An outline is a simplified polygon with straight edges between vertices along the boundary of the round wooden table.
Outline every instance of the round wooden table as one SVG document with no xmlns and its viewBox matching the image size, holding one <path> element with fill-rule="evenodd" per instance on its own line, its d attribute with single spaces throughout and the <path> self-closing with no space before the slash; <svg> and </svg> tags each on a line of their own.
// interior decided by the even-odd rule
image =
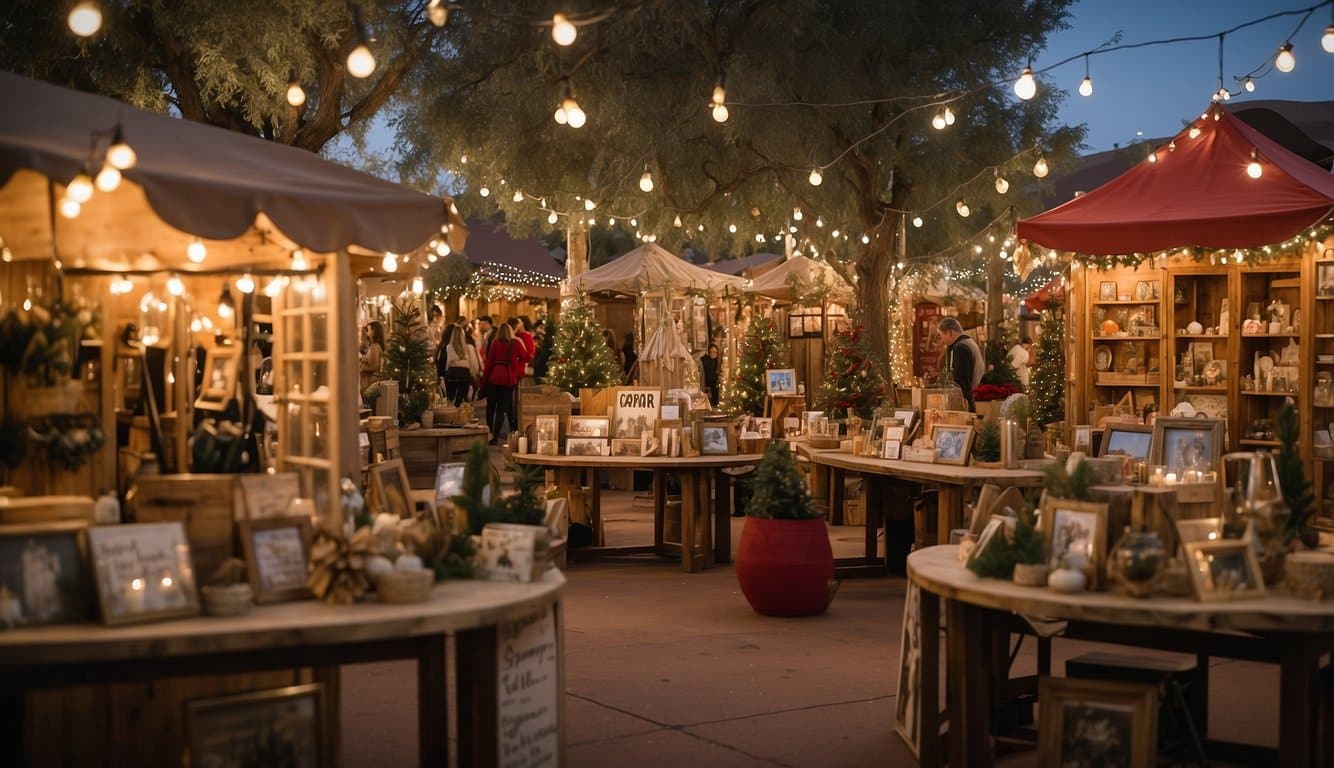
<svg viewBox="0 0 1334 768">
<path fill-rule="evenodd" d="M 582 475 L 587 472 L 592 475 L 588 484 L 590 491 L 589 515 L 594 537 L 592 555 L 618 555 L 656 553 L 672 556 L 679 550 L 683 571 L 692 572 L 712 564 L 729 562 L 731 545 L 730 508 L 730 477 L 719 470 L 757 465 L 763 454 L 709 455 L 690 457 L 559 456 L 515 453 L 511 458 L 520 465 L 539 466 L 555 470 L 557 487 L 566 491 L 582 486 Z M 654 542 L 653 546 L 606 548 L 600 509 L 600 485 L 597 475 L 600 470 L 629 469 L 654 472 Z M 676 474 L 680 480 L 682 492 L 681 542 L 696 542 L 696 519 L 702 521 L 702 550 L 697 557 L 696 546 L 676 545 L 663 540 L 665 489 L 663 474 Z M 708 525 L 708 514 L 713 514 L 713 526 Z M 582 550 L 571 550 L 572 557 Z"/>
<path fill-rule="evenodd" d="M 986 660 L 996 636 L 1007 637 L 1015 628 L 1010 620 L 1014 614 L 1069 621 L 1061 636 L 1195 654 L 1203 664 L 1207 682 L 1207 657 L 1217 656 L 1275 663 L 1280 666 L 1279 766 L 1321 766 L 1316 749 L 1319 670 L 1321 656 L 1334 646 L 1334 602 L 1303 600 L 1276 590 L 1261 598 L 1203 603 L 1190 598 L 1159 596 L 1139 600 L 1113 592 L 1062 594 L 1044 588 L 1022 587 L 1008 581 L 979 578 L 957 560 L 957 546 L 936 546 L 913 552 L 907 561 L 909 581 L 926 593 L 944 598 L 949 629 L 946 672 L 949 697 L 949 752 L 951 764 L 990 765 L 992 761 L 991 728 L 991 697 L 997 679 Z M 922 734 L 930 733 L 932 713 L 938 712 L 934 670 L 937 657 L 938 608 L 935 600 L 921 599 L 922 666 L 921 689 Z M 940 765 L 939 745 L 922 740 L 922 765 Z M 1195 724 L 1204 737 L 1207 722 Z"/>
</svg>

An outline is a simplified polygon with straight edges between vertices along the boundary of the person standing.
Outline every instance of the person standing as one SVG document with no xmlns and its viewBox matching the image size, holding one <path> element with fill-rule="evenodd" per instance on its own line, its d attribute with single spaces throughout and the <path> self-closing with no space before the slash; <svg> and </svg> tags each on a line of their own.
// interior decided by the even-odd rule
<svg viewBox="0 0 1334 768">
<path fill-rule="evenodd" d="M 718 383 L 720 358 L 718 345 L 710 342 L 705 356 L 701 359 L 703 388 L 711 404 L 716 407 L 719 401 Z"/>
<path fill-rule="evenodd" d="M 462 327 L 451 325 L 446 331 L 438 357 L 437 369 L 443 368 L 442 375 L 445 385 L 445 397 L 457 408 L 466 397 L 472 382 L 482 374 L 481 362 L 474 347 L 468 344 L 465 339 L 465 332 Z"/>
<path fill-rule="evenodd" d="M 953 381 L 961 389 L 969 411 L 976 410 L 972 391 L 980 383 L 985 370 L 985 360 L 979 346 L 973 339 L 965 334 L 959 321 L 953 317 L 944 317 L 937 326 L 946 348 L 943 354 L 942 365 L 947 366 L 951 372 Z"/>
<path fill-rule="evenodd" d="M 616 360 L 618 368 L 625 372 L 624 357 L 621 349 L 617 344 L 615 340 L 615 334 L 611 329 L 603 328 L 602 333 L 605 345 L 610 349 L 612 357 Z"/>
<path fill-rule="evenodd" d="M 1032 358 L 1031 339 L 1024 335 L 1008 352 L 1008 358 L 1011 365 L 1014 369 L 1022 387 L 1026 392 L 1029 386 Z"/>
<path fill-rule="evenodd" d="M 380 379 L 385 345 L 383 326 L 379 321 L 372 321 L 363 327 L 362 350 L 359 369 L 360 373 L 360 387 L 363 394 L 372 384 Z"/>
<path fill-rule="evenodd" d="M 484 360 L 487 349 L 494 336 L 492 318 L 488 315 L 483 315 L 476 320 L 477 326 L 477 340 L 478 352 Z"/>
<path fill-rule="evenodd" d="M 427 335 L 429 344 L 431 349 L 437 349 L 443 341 L 446 328 L 446 324 L 443 311 L 439 305 L 434 303 L 429 305 L 427 312 L 428 321 L 427 326 Z"/>
<path fill-rule="evenodd" d="M 487 421 L 492 433 L 492 443 L 498 445 L 504 420 L 508 418 L 511 431 L 518 428 L 517 408 L 515 393 L 523 374 L 526 356 L 522 342 L 515 339 L 511 325 L 502 323 L 497 329 L 496 337 L 488 349 L 483 378 L 484 385 L 487 389 Z"/>
<path fill-rule="evenodd" d="M 624 342 L 621 349 L 621 354 L 618 356 L 622 366 L 624 383 L 628 385 L 632 385 L 636 376 L 635 369 L 638 357 L 635 350 L 634 341 L 634 334 L 631 332 L 627 332 L 624 337 Z"/>
</svg>

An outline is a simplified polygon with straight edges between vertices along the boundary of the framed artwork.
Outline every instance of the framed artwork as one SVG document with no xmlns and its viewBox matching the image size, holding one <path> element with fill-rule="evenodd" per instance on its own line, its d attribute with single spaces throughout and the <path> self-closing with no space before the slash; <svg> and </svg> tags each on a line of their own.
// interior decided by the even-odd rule
<svg viewBox="0 0 1334 768">
<path fill-rule="evenodd" d="M 1148 301 L 1158 298 L 1158 289 L 1155 281 L 1143 280 L 1136 283 L 1135 298 L 1140 301 Z"/>
<path fill-rule="evenodd" d="M 788 332 L 789 338 L 801 338 L 804 333 L 803 328 L 802 315 L 796 314 L 789 314 L 788 319 Z"/>
<path fill-rule="evenodd" d="M 735 434 L 730 424 L 702 422 L 699 426 L 700 440 L 700 454 L 705 455 L 729 455 L 735 453 Z"/>
<path fill-rule="evenodd" d="M 1101 449 L 1099 455 L 1103 456 L 1114 455 L 1126 455 L 1141 460 L 1149 461 L 1154 440 L 1154 426 L 1140 424 L 1108 422 L 1105 426 Z"/>
<path fill-rule="evenodd" d="M 103 622 L 112 625 L 196 615 L 200 610 L 190 549 L 182 522 L 168 522 L 95 526 L 87 530 L 88 545 Z"/>
<path fill-rule="evenodd" d="M 256 603 L 269 603 L 303 599 L 311 597 L 306 582 L 313 533 L 311 521 L 307 516 L 240 521 L 238 525 L 249 581 L 254 591 Z"/>
<path fill-rule="evenodd" d="M 323 684 L 312 683 L 276 689 L 192 700 L 186 703 L 185 718 L 190 765 L 201 766 L 249 764 L 256 754 L 284 755 L 284 764 L 296 768 L 318 768 L 329 763 L 334 753 L 324 729 L 325 700 Z"/>
<path fill-rule="evenodd" d="M 247 518 L 253 520 L 285 516 L 292 500 L 301 496 L 299 477 L 294 471 L 273 474 L 242 474 L 238 476 L 244 502 L 244 510 L 238 510 L 238 519 Z"/>
<path fill-rule="evenodd" d="M 1213 342 L 1208 341 L 1195 341 L 1190 344 L 1190 348 L 1193 374 L 1202 376 L 1206 367 L 1214 360 Z"/>
<path fill-rule="evenodd" d="M 752 421 L 752 427 L 759 436 L 764 439 L 772 438 L 772 426 L 773 422 L 772 418 L 762 417 L 755 417 Z"/>
<path fill-rule="evenodd" d="M 1334 296 L 1334 263 L 1323 262 L 1316 265 L 1317 271 L 1317 294 L 1322 297 L 1327 297 Z"/>
<path fill-rule="evenodd" d="M 933 435 L 933 439 L 935 447 L 935 462 L 942 464 L 967 465 L 973 437 L 973 427 L 945 424 L 935 424 Z"/>
<path fill-rule="evenodd" d="M 1218 419 L 1200 418 L 1169 418 L 1158 418 L 1154 425 L 1153 449 L 1150 460 L 1152 464 L 1164 466 L 1166 472 L 1181 474 L 1187 470 L 1218 471 L 1223 441 L 1224 422 Z"/>
<path fill-rule="evenodd" d="M 816 313 L 811 313 L 803 315 L 803 331 L 806 336 L 818 336 L 823 334 L 823 315 Z"/>
<path fill-rule="evenodd" d="M 766 394 L 770 396 L 779 395 L 796 395 L 798 392 L 795 369 L 771 369 L 766 371 Z"/>
<path fill-rule="evenodd" d="M 971 566 L 988 547 L 994 542 L 995 538 L 1000 532 L 1005 523 L 1005 518 L 996 514 L 988 520 L 978 537 L 976 546 L 968 558 L 967 565 Z"/>
<path fill-rule="evenodd" d="M 371 465 L 367 470 L 370 484 L 375 496 L 380 512 L 397 516 L 402 519 L 413 517 L 413 506 L 411 502 L 410 485 L 403 459 L 392 459 Z"/>
<path fill-rule="evenodd" d="M 437 506 L 446 502 L 451 502 L 457 496 L 462 495 L 463 491 L 462 487 L 466 464 L 462 462 L 452 462 L 438 464 L 435 481 L 435 495 Z"/>
<path fill-rule="evenodd" d="M 1261 597 L 1265 594 L 1264 582 L 1252 544 L 1249 539 L 1190 543 L 1184 545 L 1186 565 L 1196 599 L 1207 602 Z"/>
<path fill-rule="evenodd" d="M 898 408 L 893 411 L 893 417 L 902 421 L 906 429 L 906 435 L 910 437 L 915 433 L 921 420 L 921 412 L 917 409 L 906 409 Z"/>
<path fill-rule="evenodd" d="M 609 444 L 607 438 L 593 437 L 572 437 L 566 439 L 566 456 L 604 456 L 609 454 Z"/>
<path fill-rule="evenodd" d="M 30 626 L 94 620 L 90 572 L 87 565 L 86 521 L 72 520 L 33 524 L 0 526 L 0 626 Z"/>
<path fill-rule="evenodd" d="M 1039 681 L 1039 704 L 1043 713 L 1039 723 L 1038 764 L 1070 766 L 1116 765 L 1128 768 L 1153 768 L 1156 764 L 1158 708 L 1158 690 L 1154 684 L 1042 676 Z"/>
<path fill-rule="evenodd" d="M 1102 588 L 1106 549 L 1107 504 L 1045 496 L 1042 503 L 1039 526 L 1043 534 L 1049 556 L 1049 564 L 1054 568 L 1059 567 L 1063 558 L 1070 554 L 1085 558 L 1084 570 L 1091 592 Z"/>
<path fill-rule="evenodd" d="M 1223 540 L 1223 521 L 1220 517 L 1186 520 L 1177 520 L 1175 524 L 1176 534 L 1181 546 L 1181 554 L 1185 556 L 1185 547 L 1188 544 L 1205 543 Z"/>
<path fill-rule="evenodd" d="M 238 379 L 238 370 L 240 362 L 239 349 L 234 346 L 209 348 L 207 351 L 200 388 L 194 406 L 199 409 L 218 411 L 224 410 L 234 395 Z"/>
<path fill-rule="evenodd" d="M 921 643 L 922 633 L 920 610 L 921 592 L 915 583 L 909 582 L 905 594 L 905 603 L 902 623 L 895 722 L 895 729 L 916 758 L 920 756 L 921 735 L 920 684 L 922 661 Z"/>
<path fill-rule="evenodd" d="M 544 442 L 558 442 L 560 437 L 560 415 L 536 415 L 534 419 L 534 445 L 538 445 Z"/>
<path fill-rule="evenodd" d="M 643 432 L 650 430 L 655 422 L 660 416 L 660 408 L 662 401 L 662 390 L 655 388 L 636 388 L 624 387 L 615 390 L 610 436 L 614 438 L 638 440 Z"/>
<path fill-rule="evenodd" d="M 1132 392 L 1135 413 L 1143 413 L 1144 409 L 1157 404 L 1156 390 L 1150 389 L 1137 389 Z"/>
<path fill-rule="evenodd" d="M 611 421 L 610 417 L 592 416 L 570 416 L 568 424 L 567 437 L 590 438 L 608 438 L 611 434 Z"/>
<path fill-rule="evenodd" d="M 639 439 L 628 438 L 624 439 L 612 439 L 610 442 L 610 455 L 622 457 L 635 457 L 643 455 L 643 438 L 647 437 L 652 438 L 652 431 L 644 431 Z"/>
<path fill-rule="evenodd" d="M 1073 450 L 1091 453 L 1092 447 L 1092 429 L 1091 425 L 1078 425 L 1074 427 L 1073 438 Z"/>
<path fill-rule="evenodd" d="M 902 441 L 887 439 L 883 441 L 881 458 L 895 460 L 901 459 L 902 451 Z"/>
<path fill-rule="evenodd" d="M 1117 285 L 1115 281 L 1102 281 L 1100 284 L 1098 297 L 1100 301 L 1115 301 L 1117 298 Z"/>
<path fill-rule="evenodd" d="M 655 423 L 654 430 L 657 437 L 659 454 L 668 457 L 675 457 L 681 453 L 681 438 L 682 422 L 678 419 L 660 419 Z"/>
</svg>

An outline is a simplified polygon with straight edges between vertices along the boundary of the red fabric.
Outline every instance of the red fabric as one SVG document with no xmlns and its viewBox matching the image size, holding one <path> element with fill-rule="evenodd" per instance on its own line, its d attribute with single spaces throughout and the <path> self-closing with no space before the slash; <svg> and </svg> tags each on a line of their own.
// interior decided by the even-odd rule
<svg viewBox="0 0 1334 768">
<path fill-rule="evenodd" d="M 522 342 L 526 355 L 524 360 L 524 364 L 531 362 L 535 357 L 536 348 L 535 345 L 535 340 L 532 334 L 525 330 L 516 332 L 515 337 Z"/>
<path fill-rule="evenodd" d="M 1064 286 L 1060 281 L 1060 277 L 1055 277 L 1035 292 L 1026 297 L 1023 301 L 1024 305 L 1032 312 L 1037 312 L 1054 303 L 1059 304 L 1064 300 Z"/>
<path fill-rule="evenodd" d="M 1103 186 L 1037 216 L 1018 222 L 1019 239 L 1056 249 L 1088 254 L 1117 254 L 1158 251 L 1182 247 L 1251 248 L 1278 243 L 1327 218 L 1334 210 L 1334 175 L 1285 149 L 1215 104 L 1205 116 L 1192 122 L 1202 130 L 1198 138 L 1189 138 L 1189 126 L 1174 138 L 1175 150 L 1158 149 L 1156 164 L 1145 161 Z M 1258 151 L 1263 173 L 1258 180 L 1246 175 L 1253 149 Z"/>
<path fill-rule="evenodd" d="M 487 353 L 486 367 L 483 379 L 488 383 L 504 386 L 517 386 L 522 376 L 524 361 L 523 344 L 516 341 L 496 339 L 492 342 Z"/>
</svg>

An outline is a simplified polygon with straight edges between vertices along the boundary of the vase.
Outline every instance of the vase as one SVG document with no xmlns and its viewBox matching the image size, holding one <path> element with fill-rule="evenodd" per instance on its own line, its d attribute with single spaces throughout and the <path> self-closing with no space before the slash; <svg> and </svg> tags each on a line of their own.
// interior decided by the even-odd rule
<svg viewBox="0 0 1334 768">
<path fill-rule="evenodd" d="M 1147 597 L 1160 579 L 1166 563 L 1166 550 L 1158 534 L 1153 531 L 1134 531 L 1128 528 L 1114 547 L 1107 567 L 1109 580 L 1129 596 L 1139 598 Z"/>
<path fill-rule="evenodd" d="M 817 615 L 825 611 L 832 597 L 831 585 L 834 572 L 834 561 L 825 520 L 821 518 L 796 520 L 747 517 L 740 539 L 736 559 L 736 573 L 741 590 L 753 609 L 762 615 L 791 617 Z"/>
</svg>

